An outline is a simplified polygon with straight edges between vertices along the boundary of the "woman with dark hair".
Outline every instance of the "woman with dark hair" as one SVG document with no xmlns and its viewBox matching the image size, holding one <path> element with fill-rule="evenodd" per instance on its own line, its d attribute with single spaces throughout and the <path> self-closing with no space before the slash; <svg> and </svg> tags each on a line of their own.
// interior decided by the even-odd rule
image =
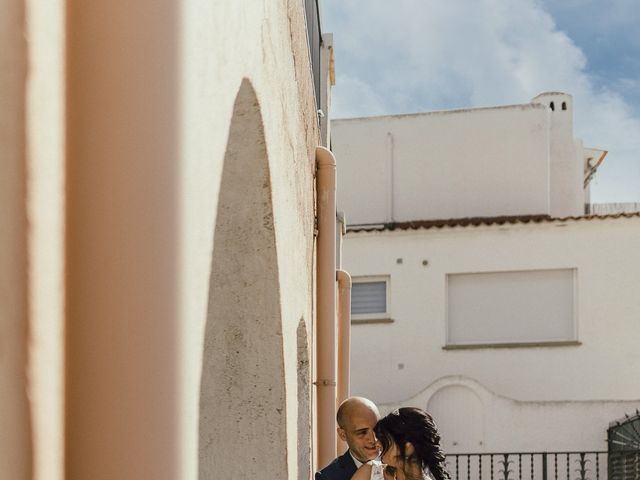
<svg viewBox="0 0 640 480">
<path fill-rule="evenodd" d="M 406 407 L 394 411 L 379 421 L 375 428 L 376 435 L 381 445 L 384 480 L 423 480 L 427 479 L 438 480 L 446 480 L 450 478 L 444 467 L 445 457 L 440 446 L 440 437 L 432 417 L 420 408 Z M 365 464 L 353 475 L 352 480 L 372 480 L 379 476 L 381 467 L 373 465 Z"/>
</svg>

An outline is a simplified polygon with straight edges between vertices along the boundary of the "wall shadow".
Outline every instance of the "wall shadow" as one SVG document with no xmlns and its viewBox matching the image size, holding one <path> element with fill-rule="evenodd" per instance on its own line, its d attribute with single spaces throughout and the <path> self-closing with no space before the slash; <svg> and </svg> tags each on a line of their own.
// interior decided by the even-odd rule
<svg viewBox="0 0 640 480">
<path fill-rule="evenodd" d="M 199 480 L 215 479 L 280 478 L 287 473 L 285 386 L 278 265 L 273 220 L 270 173 L 260 108 L 255 92 L 249 81 L 244 79 L 236 98 L 223 167 L 215 228 L 201 379 L 199 430 Z"/>
</svg>

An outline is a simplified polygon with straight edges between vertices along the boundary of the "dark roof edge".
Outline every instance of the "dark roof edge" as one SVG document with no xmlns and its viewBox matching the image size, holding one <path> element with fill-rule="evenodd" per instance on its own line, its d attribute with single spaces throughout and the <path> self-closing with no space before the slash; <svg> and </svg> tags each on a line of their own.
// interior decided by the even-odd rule
<svg viewBox="0 0 640 480">
<path fill-rule="evenodd" d="M 485 217 L 471 217 L 450 219 L 428 220 L 423 220 L 403 222 L 395 222 L 371 224 L 351 225 L 347 226 L 347 233 L 393 231 L 398 230 L 404 231 L 409 230 L 455 227 L 506 225 L 528 224 L 535 223 L 548 223 L 572 221 L 582 221 L 611 219 L 622 218 L 640 218 L 640 212 L 621 213 L 601 215 L 567 216 L 569 217 L 552 217 L 549 215 L 529 215 L 507 216 Z"/>
</svg>

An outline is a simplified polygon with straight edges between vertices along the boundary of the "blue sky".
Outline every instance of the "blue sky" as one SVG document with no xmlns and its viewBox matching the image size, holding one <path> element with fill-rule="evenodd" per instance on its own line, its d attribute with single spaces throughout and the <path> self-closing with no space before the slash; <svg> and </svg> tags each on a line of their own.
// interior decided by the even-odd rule
<svg viewBox="0 0 640 480">
<path fill-rule="evenodd" d="M 640 202 L 640 0 L 322 0 L 323 31 L 334 33 L 337 84 L 333 91 L 332 117 L 337 118 L 522 103 L 544 91 L 563 91 L 574 95 L 575 134 L 586 145 L 610 151 L 592 186 L 592 201 L 597 202 Z"/>
</svg>

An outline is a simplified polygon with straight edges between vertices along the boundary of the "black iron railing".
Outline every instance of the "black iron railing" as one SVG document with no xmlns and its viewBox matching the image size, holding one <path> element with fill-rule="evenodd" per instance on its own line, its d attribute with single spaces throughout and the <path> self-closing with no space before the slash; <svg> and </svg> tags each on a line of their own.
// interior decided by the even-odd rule
<svg viewBox="0 0 640 480">
<path fill-rule="evenodd" d="M 307 31 L 310 57 L 311 61 L 313 78 L 315 90 L 316 105 L 320 109 L 320 72 L 321 54 L 322 36 L 320 20 L 319 0 L 305 0 L 305 8 Z"/>
<path fill-rule="evenodd" d="M 453 480 L 607 480 L 608 454 L 604 451 L 592 451 L 590 452 L 537 452 L 454 454 L 446 456 L 447 469 Z"/>
</svg>

